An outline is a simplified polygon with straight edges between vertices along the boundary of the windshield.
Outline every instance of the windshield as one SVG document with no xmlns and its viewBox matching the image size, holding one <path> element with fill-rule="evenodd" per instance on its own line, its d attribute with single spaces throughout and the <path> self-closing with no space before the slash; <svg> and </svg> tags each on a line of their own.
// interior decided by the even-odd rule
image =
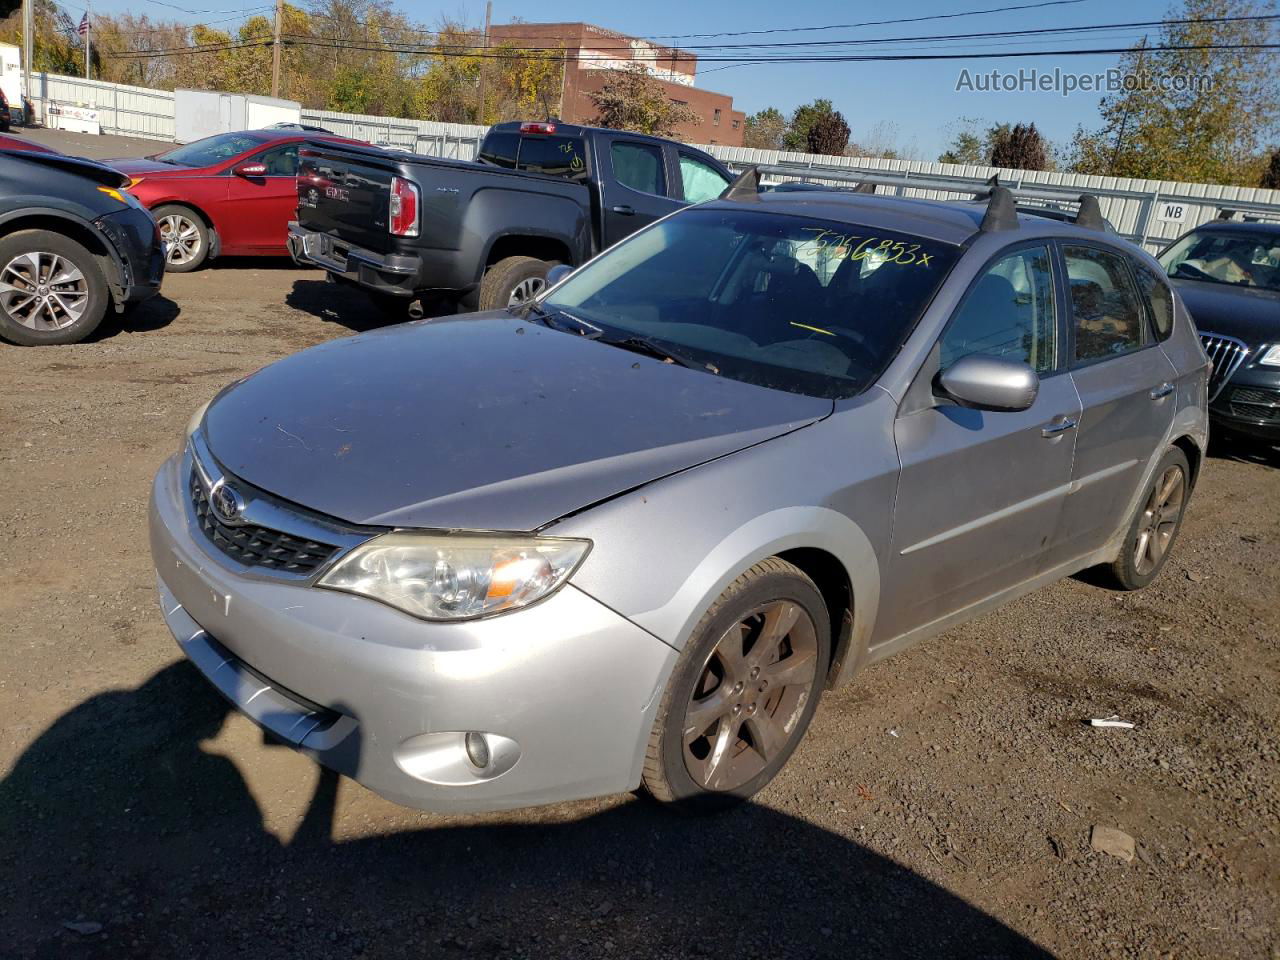
<svg viewBox="0 0 1280 960">
<path fill-rule="evenodd" d="M 643 338 L 712 373 L 787 391 L 831 398 L 854 395 L 874 382 L 905 340 L 957 257 L 956 247 L 919 237 L 855 225 L 751 210 L 702 208 L 684 211 L 634 235 L 571 276 L 542 303 L 543 310 L 564 312 L 599 329 L 601 341 Z"/>
<path fill-rule="evenodd" d="M 1273 232 L 1239 232 L 1215 231 L 1193 232 L 1175 243 L 1159 257 L 1160 263 L 1171 277 L 1274 290 L 1280 290 L 1280 228 Z"/>
<path fill-rule="evenodd" d="M 158 155 L 154 159 L 181 166 L 192 167 L 205 167 L 224 162 L 264 144 L 267 139 L 241 132 L 216 135 Z"/>
</svg>

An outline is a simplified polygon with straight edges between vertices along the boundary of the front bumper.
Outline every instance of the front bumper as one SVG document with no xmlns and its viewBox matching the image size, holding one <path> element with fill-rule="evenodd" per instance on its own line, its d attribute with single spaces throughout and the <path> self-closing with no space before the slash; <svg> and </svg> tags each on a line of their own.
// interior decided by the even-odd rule
<svg viewBox="0 0 1280 960">
<path fill-rule="evenodd" d="M 403 254 L 381 254 L 351 245 L 329 234 L 308 230 L 295 221 L 288 224 L 287 244 L 291 256 L 298 265 L 321 267 L 336 277 L 382 294 L 412 298 L 421 286 L 422 261 L 418 256 Z"/>
<path fill-rule="evenodd" d="M 499 810 L 626 791 L 639 785 L 645 746 L 661 693 L 677 656 L 673 649 L 571 585 L 528 609 L 490 619 L 456 624 L 427 624 L 372 600 L 249 572 L 211 547 L 195 526 L 185 484 L 190 459 L 177 455 L 162 467 L 152 488 L 150 534 L 165 619 L 187 657 L 237 708 L 289 744 L 395 802 L 443 812 Z M 497 776 L 482 776 L 466 763 L 461 737 L 467 730 L 486 733 L 505 767 Z"/>
<path fill-rule="evenodd" d="M 143 209 L 133 206 L 101 217 L 94 224 L 107 240 L 114 252 L 118 275 L 109 278 L 115 302 L 118 308 L 150 298 L 159 292 L 164 275 L 165 263 L 159 229 L 150 213 Z"/>
<path fill-rule="evenodd" d="M 1280 443 L 1280 368 L 1262 366 L 1255 364 L 1239 369 L 1224 386 L 1208 409 L 1216 425 L 1229 432 L 1248 436 L 1272 443 Z"/>
</svg>

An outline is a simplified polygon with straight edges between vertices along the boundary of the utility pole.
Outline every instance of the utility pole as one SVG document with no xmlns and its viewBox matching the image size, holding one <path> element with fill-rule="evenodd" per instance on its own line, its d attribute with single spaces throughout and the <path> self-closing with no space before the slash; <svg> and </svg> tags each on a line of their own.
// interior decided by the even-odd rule
<svg viewBox="0 0 1280 960">
<path fill-rule="evenodd" d="M 275 98 L 279 96 L 281 64 L 281 36 L 283 12 L 283 0 L 276 0 L 275 11 L 271 96 Z"/>
<path fill-rule="evenodd" d="M 26 103 L 34 104 L 34 93 L 31 75 L 34 57 L 34 0 L 25 0 L 23 11 L 23 45 L 22 58 L 23 80 L 23 102 L 21 106 L 25 123 L 31 123 L 33 118 L 26 115 Z"/>
<path fill-rule="evenodd" d="M 86 0 L 85 23 L 85 30 L 84 34 L 85 46 L 85 64 L 84 75 L 86 80 L 91 79 L 91 58 L 90 51 L 92 26 L 91 19 L 91 0 Z"/>
<path fill-rule="evenodd" d="M 492 2 L 487 0 L 482 45 L 482 55 L 480 61 L 478 89 L 478 104 L 476 122 L 484 125 L 485 85 L 485 76 L 487 68 L 487 59 L 483 54 L 489 49 L 489 38 L 491 22 Z"/>
<path fill-rule="evenodd" d="M 1108 168 L 1108 174 L 1114 176 L 1116 167 L 1127 125 L 1131 108 L 1131 100 L 1126 98 L 1124 112 L 1121 119 L 1116 141 Z M 1149 35 L 1144 35 L 1139 50 L 1137 64 L 1139 85 L 1143 82 L 1143 64 Z"/>
</svg>

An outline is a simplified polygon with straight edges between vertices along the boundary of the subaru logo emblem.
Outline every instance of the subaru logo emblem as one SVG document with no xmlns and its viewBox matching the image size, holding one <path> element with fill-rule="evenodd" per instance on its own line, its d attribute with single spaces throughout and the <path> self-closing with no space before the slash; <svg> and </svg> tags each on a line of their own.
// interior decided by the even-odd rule
<svg viewBox="0 0 1280 960">
<path fill-rule="evenodd" d="M 236 489 L 221 481 L 210 491 L 210 501 L 212 509 L 219 520 L 226 524 L 235 525 L 243 522 L 241 515 L 246 505 L 243 497 Z"/>
</svg>

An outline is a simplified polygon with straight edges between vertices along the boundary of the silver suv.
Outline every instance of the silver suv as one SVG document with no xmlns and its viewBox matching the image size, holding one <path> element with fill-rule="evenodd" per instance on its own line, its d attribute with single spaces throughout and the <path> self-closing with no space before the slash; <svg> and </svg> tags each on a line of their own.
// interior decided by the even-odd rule
<svg viewBox="0 0 1280 960">
<path fill-rule="evenodd" d="M 754 794 L 778 772 L 803 736 L 823 690 L 849 681 L 861 667 L 1075 571 L 1102 565 L 1121 589 L 1145 587 L 1167 562 L 1206 446 L 1206 359 L 1183 306 L 1150 256 L 1098 229 L 1017 214 L 1009 192 L 996 188 L 988 203 L 956 204 L 820 191 L 733 196 L 675 213 L 607 251 L 519 309 L 392 327 L 299 352 L 226 389 L 192 420 L 186 447 L 163 466 L 154 483 L 150 529 L 164 615 L 186 655 L 244 714 L 319 761 L 404 804 L 448 812 L 501 809 L 646 787 L 658 799 L 713 808 Z"/>
</svg>

